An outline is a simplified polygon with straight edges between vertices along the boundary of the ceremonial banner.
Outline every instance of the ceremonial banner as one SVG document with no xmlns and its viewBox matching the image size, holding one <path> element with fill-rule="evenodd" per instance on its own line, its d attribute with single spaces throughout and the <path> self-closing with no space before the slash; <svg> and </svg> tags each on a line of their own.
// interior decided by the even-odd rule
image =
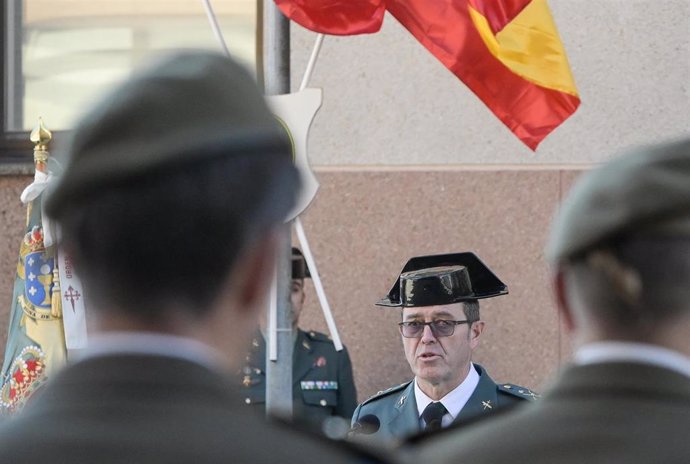
<svg viewBox="0 0 690 464">
<path fill-rule="evenodd" d="M 45 145 L 50 139 L 50 133 L 41 127 L 32 133 L 32 141 L 38 142 L 34 154 L 37 169 L 34 181 L 22 194 L 22 199 L 27 205 L 27 219 L 25 233 L 20 248 L 11 307 L 7 344 L 5 351 L 0 388 L 0 415 L 7 415 L 19 411 L 34 392 L 42 386 L 66 361 L 66 350 L 62 319 L 62 307 L 55 245 L 47 246 L 44 225 L 42 218 L 42 193 L 49 181 L 50 176 L 46 173 L 47 155 Z"/>
<path fill-rule="evenodd" d="M 501 121 L 524 143 L 534 150 L 544 138 L 576 110 L 580 102 L 564 49 L 545 0 L 385 0 L 385 7 L 419 42 L 472 90 Z M 322 10 L 328 5 L 332 14 L 339 13 L 340 2 L 283 0 L 279 3 L 290 3 L 300 14 L 293 11 L 290 17 L 305 27 L 315 31 L 329 33 L 330 25 L 326 22 L 323 28 L 313 24 L 317 13 L 324 14 Z M 303 21 L 303 17 L 309 17 L 312 21 Z"/>
</svg>

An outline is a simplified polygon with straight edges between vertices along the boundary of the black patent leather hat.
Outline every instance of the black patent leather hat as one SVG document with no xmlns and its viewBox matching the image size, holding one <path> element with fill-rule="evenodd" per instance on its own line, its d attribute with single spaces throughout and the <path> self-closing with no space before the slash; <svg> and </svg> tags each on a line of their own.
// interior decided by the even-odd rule
<svg viewBox="0 0 690 464">
<path fill-rule="evenodd" d="M 423 256 L 410 259 L 404 267 L 399 276 L 386 297 L 379 301 L 375 305 L 389 307 L 419 307 L 451 304 L 463 301 L 489 298 L 507 294 L 508 290 L 506 285 L 472 252 Z"/>
<path fill-rule="evenodd" d="M 292 279 L 298 279 L 311 278 L 309 270 L 302 252 L 297 247 L 292 247 L 291 253 L 292 271 Z"/>
</svg>

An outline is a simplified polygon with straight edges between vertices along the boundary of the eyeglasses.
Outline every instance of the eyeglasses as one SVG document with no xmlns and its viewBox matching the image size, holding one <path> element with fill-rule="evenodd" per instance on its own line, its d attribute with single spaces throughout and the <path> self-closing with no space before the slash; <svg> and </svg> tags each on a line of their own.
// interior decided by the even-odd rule
<svg viewBox="0 0 690 464">
<path fill-rule="evenodd" d="M 425 326 L 429 325 L 435 338 L 452 336 L 456 325 L 469 324 L 471 325 L 474 321 L 468 320 L 459 321 L 447 320 L 436 320 L 428 322 L 415 321 L 401 322 L 399 323 L 400 331 L 404 338 L 421 338 L 424 331 Z"/>
</svg>

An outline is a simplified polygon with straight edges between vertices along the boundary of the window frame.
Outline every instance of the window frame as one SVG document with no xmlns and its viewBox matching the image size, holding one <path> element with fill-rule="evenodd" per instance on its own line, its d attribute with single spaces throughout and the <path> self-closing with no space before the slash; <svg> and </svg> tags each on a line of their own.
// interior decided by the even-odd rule
<svg viewBox="0 0 690 464">
<path fill-rule="evenodd" d="M 4 32 L 0 38 L 0 46 L 2 47 L 0 63 L 0 71 L 2 90 L 2 98 L 0 110 L 0 175 L 27 174 L 33 170 L 32 144 L 29 139 L 30 131 L 8 131 L 7 116 L 8 118 L 7 104 L 9 99 L 10 81 L 8 74 L 9 69 L 7 62 L 9 58 L 8 47 L 11 43 L 10 36 L 13 32 L 12 28 L 8 27 L 10 14 L 21 20 L 21 9 L 14 8 L 22 0 L 9 0 L 4 2 L 0 14 L 0 23 Z"/>
</svg>

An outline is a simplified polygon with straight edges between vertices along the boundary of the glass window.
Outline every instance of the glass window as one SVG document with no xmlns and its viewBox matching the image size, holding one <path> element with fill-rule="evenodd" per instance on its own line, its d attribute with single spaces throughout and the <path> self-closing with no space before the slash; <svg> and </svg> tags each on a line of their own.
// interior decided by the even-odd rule
<svg viewBox="0 0 690 464">
<path fill-rule="evenodd" d="M 128 75 L 133 67 L 159 52 L 185 48 L 202 48 L 220 50 L 201 0 L 6 0 L 5 12 L 4 67 L 5 80 L 4 131 L 27 131 L 33 127 L 40 115 L 50 130 L 70 129 L 84 107 L 107 88 Z M 255 69 L 257 18 L 257 0 L 212 0 L 212 4 L 231 53 L 251 69 Z"/>
</svg>

